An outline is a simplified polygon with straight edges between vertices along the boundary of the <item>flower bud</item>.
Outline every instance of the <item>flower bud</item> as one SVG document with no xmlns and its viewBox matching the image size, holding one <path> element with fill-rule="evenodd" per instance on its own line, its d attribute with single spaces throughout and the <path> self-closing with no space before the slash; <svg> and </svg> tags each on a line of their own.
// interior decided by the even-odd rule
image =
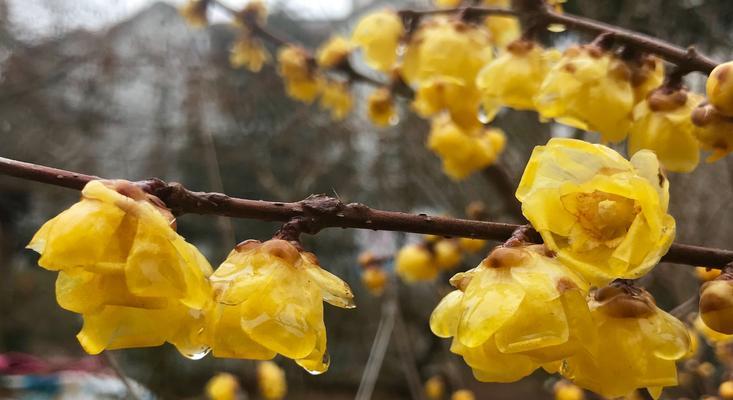
<svg viewBox="0 0 733 400">
<path fill-rule="evenodd" d="M 712 71 L 706 82 L 706 89 L 707 97 L 711 104 L 717 108 L 721 113 L 727 116 L 733 116 L 733 60 L 719 65 Z"/>
<path fill-rule="evenodd" d="M 718 332 L 726 334 L 733 334 L 733 280 L 731 275 L 724 273 L 714 280 L 704 283 L 701 288 L 700 301 L 700 315 L 704 323 L 710 328 Z"/>
</svg>

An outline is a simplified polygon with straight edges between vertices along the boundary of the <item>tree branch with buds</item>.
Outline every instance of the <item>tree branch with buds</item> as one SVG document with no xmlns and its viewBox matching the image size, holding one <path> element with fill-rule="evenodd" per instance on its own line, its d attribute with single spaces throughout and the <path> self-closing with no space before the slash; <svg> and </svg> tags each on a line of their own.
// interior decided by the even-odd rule
<svg viewBox="0 0 733 400">
<path fill-rule="evenodd" d="M 236 198 L 220 193 L 194 192 L 177 183 L 168 183 L 156 178 L 135 183 L 145 191 L 160 198 L 175 215 L 191 214 L 214 215 L 291 223 L 280 233 L 292 237 L 300 233 L 315 234 L 324 228 L 335 227 L 407 232 L 452 237 L 461 237 L 492 240 L 503 242 L 510 239 L 519 226 L 515 224 L 479 221 L 375 209 L 359 203 L 344 203 L 338 199 L 323 195 L 314 195 L 297 202 L 279 202 Z M 0 157 L 0 174 L 77 190 L 81 190 L 89 181 L 102 179 L 98 177 L 14 160 Z M 661 261 L 714 268 L 721 268 L 733 261 L 733 251 L 675 243 Z M 541 242 L 540 235 L 533 229 L 527 228 L 521 231 L 527 239 L 533 242 Z M 291 231 L 297 229 L 297 234 Z"/>
</svg>

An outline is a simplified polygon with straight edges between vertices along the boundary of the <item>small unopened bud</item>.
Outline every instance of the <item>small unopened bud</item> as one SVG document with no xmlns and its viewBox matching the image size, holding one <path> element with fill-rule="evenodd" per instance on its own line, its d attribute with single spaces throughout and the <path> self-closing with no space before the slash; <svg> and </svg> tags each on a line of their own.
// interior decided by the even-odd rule
<svg viewBox="0 0 733 400">
<path fill-rule="evenodd" d="M 728 334 L 733 334 L 733 282 L 730 275 L 723 274 L 716 279 L 702 285 L 700 297 L 700 315 L 704 323 L 710 328 L 718 332 Z"/>
</svg>

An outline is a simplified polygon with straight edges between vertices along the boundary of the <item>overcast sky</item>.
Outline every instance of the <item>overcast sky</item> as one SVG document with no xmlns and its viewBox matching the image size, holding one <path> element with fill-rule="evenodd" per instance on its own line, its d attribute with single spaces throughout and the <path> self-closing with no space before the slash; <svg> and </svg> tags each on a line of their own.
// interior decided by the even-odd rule
<svg viewBox="0 0 733 400">
<path fill-rule="evenodd" d="M 127 17 L 159 0 L 9 0 L 11 20 L 20 31 L 29 39 L 35 39 L 59 34 L 69 30 L 80 28 L 95 29 L 104 27 Z M 319 19 L 344 16 L 348 14 L 351 8 L 351 0 L 265 0 L 271 7 L 282 6 L 291 13 L 306 18 Z M 237 8 L 247 3 L 247 0 L 222 0 L 228 5 Z M 177 5 L 183 4 L 186 0 L 163 0 L 169 3 Z M 224 19 L 223 15 L 215 13 L 211 16 L 214 21 Z"/>
</svg>

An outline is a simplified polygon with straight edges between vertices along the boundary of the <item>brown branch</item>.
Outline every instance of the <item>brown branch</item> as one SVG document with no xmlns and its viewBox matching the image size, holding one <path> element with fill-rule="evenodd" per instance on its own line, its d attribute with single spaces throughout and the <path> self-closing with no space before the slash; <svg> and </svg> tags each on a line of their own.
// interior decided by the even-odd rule
<svg viewBox="0 0 733 400">
<path fill-rule="evenodd" d="M 286 39 L 279 35 L 249 16 L 240 13 L 218 0 L 211 0 L 212 4 L 217 6 L 229 14 L 234 18 L 245 18 L 245 24 L 252 34 L 276 46 L 283 46 L 294 45 L 293 41 Z M 390 86 L 390 83 L 381 81 L 358 71 L 350 60 L 346 59 L 344 63 L 328 70 L 345 74 L 350 81 L 357 81 L 378 87 L 385 87 Z M 408 98 L 414 95 L 411 88 L 403 84 L 395 87 L 395 92 Z M 305 50 L 310 63 L 315 64 L 315 59 L 312 53 L 306 49 Z"/>
<path fill-rule="evenodd" d="M 177 215 L 187 214 L 220 215 L 239 218 L 286 222 L 297 219 L 300 232 L 314 234 L 324 228 L 333 227 L 367 229 L 418 233 L 452 237 L 463 237 L 502 241 L 508 240 L 520 225 L 452 218 L 374 209 L 359 203 L 345 204 L 338 199 L 322 195 L 315 195 L 301 201 L 288 203 L 234 198 L 221 193 L 192 192 L 178 183 L 167 183 L 158 179 L 137 182 L 145 190 L 159 197 Z M 87 182 L 100 178 L 93 176 L 18 161 L 0 157 L 0 174 L 77 190 L 81 190 Z M 733 251 L 674 243 L 662 260 L 673 263 L 720 268 L 733 261 Z M 529 240 L 538 243 L 541 239 L 537 232 L 528 228 L 524 232 Z"/>
<path fill-rule="evenodd" d="M 515 0 L 514 10 L 507 10 L 490 7 L 482 7 L 476 6 L 452 8 L 423 10 L 401 10 L 400 13 L 414 18 L 438 14 L 459 14 L 472 17 L 476 17 L 492 15 L 515 15 L 522 18 L 526 24 L 545 26 L 551 23 L 562 24 L 569 28 L 597 35 L 607 33 L 611 35 L 615 42 L 633 47 L 643 52 L 655 54 L 685 71 L 690 72 L 696 71 L 708 74 L 719 64 L 710 58 L 698 52 L 692 47 L 685 49 L 653 37 L 595 20 L 571 14 L 561 14 L 547 7 L 543 0 Z"/>
</svg>

